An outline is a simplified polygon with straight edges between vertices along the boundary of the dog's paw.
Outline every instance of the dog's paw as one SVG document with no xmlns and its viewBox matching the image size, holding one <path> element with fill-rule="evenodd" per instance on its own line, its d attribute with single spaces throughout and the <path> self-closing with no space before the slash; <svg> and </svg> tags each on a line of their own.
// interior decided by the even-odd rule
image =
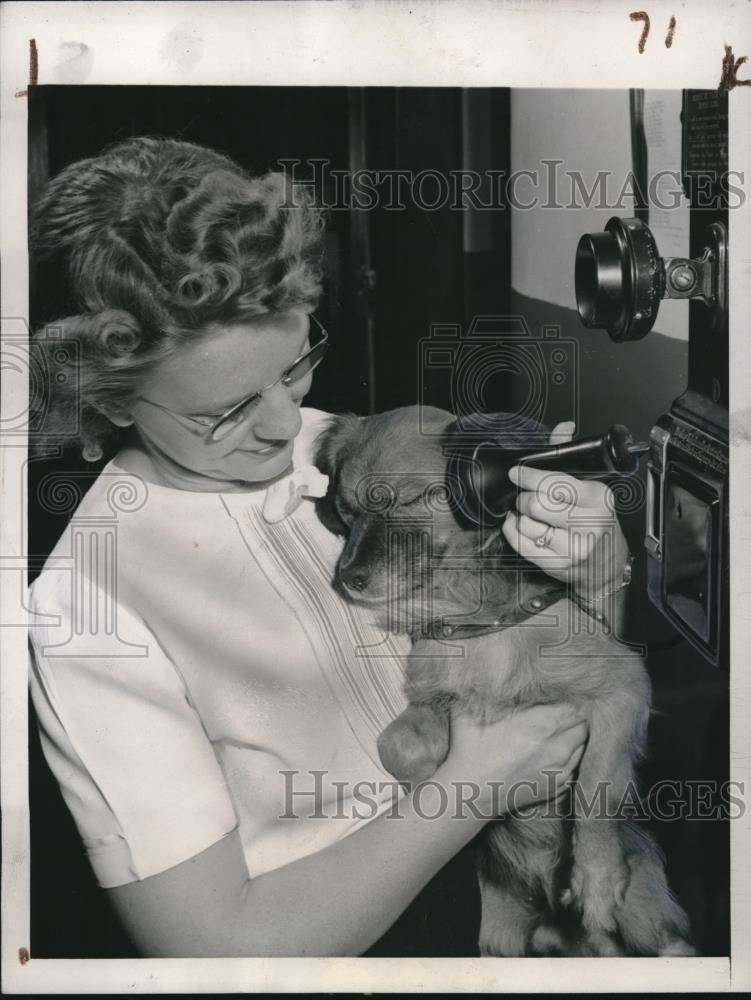
<svg viewBox="0 0 751 1000">
<path fill-rule="evenodd" d="M 566 890 L 563 895 L 569 894 L 564 906 L 576 901 L 581 911 L 583 925 L 588 932 L 609 934 L 616 930 L 615 911 L 623 904 L 628 886 L 630 874 L 629 868 L 621 858 L 608 864 L 600 861 L 583 864 L 575 862 L 572 869 L 570 890 Z"/>
<path fill-rule="evenodd" d="M 514 921 L 500 921 L 488 920 L 483 913 L 478 944 L 481 957 L 522 957 L 527 954 L 528 946 L 528 931 L 524 922 Z"/>
<path fill-rule="evenodd" d="M 532 934 L 530 942 L 530 952 L 541 957 L 563 956 L 567 954 L 568 948 L 562 933 L 559 929 L 549 924 L 544 923 L 537 926 Z"/>
<path fill-rule="evenodd" d="M 613 872 L 612 881 L 612 886 L 613 896 L 616 907 L 621 907 L 624 902 L 629 883 L 630 873 L 627 866 L 621 865 Z"/>
<path fill-rule="evenodd" d="M 398 780 L 405 782 L 420 782 L 430 778 L 445 758 L 448 751 L 448 727 L 425 727 L 423 716 L 417 716 L 419 709 L 410 707 L 387 727 L 380 736 L 377 744 L 380 758 L 384 768 Z"/>
<path fill-rule="evenodd" d="M 674 935 L 665 936 L 665 937 L 658 950 L 657 955 L 665 957 L 694 957 L 698 955 L 698 952 L 689 942 L 682 938 Z"/>
<path fill-rule="evenodd" d="M 570 952 L 570 957 L 620 957 L 624 955 L 623 949 L 614 938 L 605 932 L 595 931 L 588 931 Z"/>
</svg>

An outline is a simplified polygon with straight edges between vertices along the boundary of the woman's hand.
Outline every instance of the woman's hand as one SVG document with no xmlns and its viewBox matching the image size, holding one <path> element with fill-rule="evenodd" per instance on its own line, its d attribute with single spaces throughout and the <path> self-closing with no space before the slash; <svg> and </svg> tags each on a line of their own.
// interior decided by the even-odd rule
<svg viewBox="0 0 751 1000">
<path fill-rule="evenodd" d="M 313 956 L 359 955 L 377 941 L 446 862 L 468 843 L 496 813 L 501 812 L 526 808 L 533 802 L 549 798 L 549 780 L 544 770 L 558 771 L 560 790 L 578 763 L 587 729 L 571 706 L 552 705 L 520 710 L 498 723 L 485 726 L 466 717 L 455 719 L 452 751 L 435 776 L 452 793 L 451 781 L 462 798 L 453 795 L 449 807 L 434 811 L 428 787 L 418 810 L 413 796 L 405 796 L 400 803 L 354 829 L 325 848 L 250 879 L 238 828 L 200 853 L 160 873 L 108 890 L 111 901 L 133 942 L 143 955 L 152 957 Z M 459 781 L 481 784 L 484 798 L 471 805 Z M 498 795 L 487 789 L 489 780 L 504 783 Z M 543 793 L 534 794 L 534 781 L 538 781 Z M 508 794 L 515 783 L 518 795 Z"/>
<path fill-rule="evenodd" d="M 570 785 L 584 750 L 589 730 L 583 713 L 567 702 L 519 709 L 496 723 L 486 724 L 465 715 L 453 716 L 451 724 L 451 747 L 448 758 L 436 773 L 435 778 L 442 783 L 465 782 L 478 789 L 477 805 L 496 815 L 527 808 L 531 805 L 560 796 Z"/>
<path fill-rule="evenodd" d="M 616 516 L 612 489 L 598 480 L 580 480 L 562 473 L 517 466 L 509 472 L 509 478 L 521 489 L 516 502 L 517 511 L 510 511 L 502 527 L 504 536 L 517 553 L 537 565 L 552 577 L 570 583 L 582 598 L 596 598 L 613 591 L 620 586 L 628 557 L 628 547 Z M 559 444 L 571 440 L 575 424 L 568 422 L 556 426 L 551 435 L 551 444 Z M 546 538 L 547 544 L 542 546 L 537 542 Z"/>
</svg>

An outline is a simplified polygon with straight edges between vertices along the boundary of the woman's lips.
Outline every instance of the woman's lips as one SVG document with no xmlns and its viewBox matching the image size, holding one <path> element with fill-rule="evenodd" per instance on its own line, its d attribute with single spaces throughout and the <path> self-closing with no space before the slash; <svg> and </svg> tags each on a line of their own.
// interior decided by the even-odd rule
<svg viewBox="0 0 751 1000">
<path fill-rule="evenodd" d="M 261 456 L 267 456 L 278 452 L 284 449 L 289 443 L 286 439 L 273 444 L 259 449 L 237 449 L 245 453 Z"/>
</svg>

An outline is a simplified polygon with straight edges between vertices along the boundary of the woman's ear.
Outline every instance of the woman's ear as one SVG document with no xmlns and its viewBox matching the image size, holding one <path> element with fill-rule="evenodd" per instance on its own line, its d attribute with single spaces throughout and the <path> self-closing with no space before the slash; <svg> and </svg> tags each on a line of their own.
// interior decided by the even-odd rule
<svg viewBox="0 0 751 1000">
<path fill-rule="evenodd" d="M 127 427 L 133 425 L 135 419 L 131 416 L 122 414 L 108 414 L 108 419 L 117 426 L 122 427 Z"/>
<path fill-rule="evenodd" d="M 97 407 L 102 414 L 113 424 L 120 427 L 126 427 L 131 426 L 134 422 L 134 418 L 125 405 L 108 404 Z"/>
</svg>

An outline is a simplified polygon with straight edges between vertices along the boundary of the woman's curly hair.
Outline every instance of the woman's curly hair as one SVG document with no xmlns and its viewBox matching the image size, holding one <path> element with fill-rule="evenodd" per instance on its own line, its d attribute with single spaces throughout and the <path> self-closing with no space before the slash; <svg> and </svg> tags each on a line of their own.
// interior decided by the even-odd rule
<svg viewBox="0 0 751 1000">
<path fill-rule="evenodd" d="M 139 379 L 153 366 L 212 325 L 233 323 L 292 308 L 314 310 L 321 292 L 323 217 L 308 195 L 279 172 L 252 178 L 228 157 L 191 143 L 143 136 L 118 143 L 97 157 L 73 163 L 51 180 L 30 214 L 30 243 L 34 269 L 61 268 L 78 314 L 48 321 L 32 337 L 32 351 L 46 389 L 37 408 L 43 412 L 42 430 L 33 437 L 38 445 L 63 438 L 83 446 L 85 456 L 92 458 L 117 446 L 120 431 L 104 416 L 104 409 L 133 399 Z M 76 345 L 73 351 L 59 351 L 60 336 Z M 68 370 L 60 371 L 61 356 Z"/>
</svg>

